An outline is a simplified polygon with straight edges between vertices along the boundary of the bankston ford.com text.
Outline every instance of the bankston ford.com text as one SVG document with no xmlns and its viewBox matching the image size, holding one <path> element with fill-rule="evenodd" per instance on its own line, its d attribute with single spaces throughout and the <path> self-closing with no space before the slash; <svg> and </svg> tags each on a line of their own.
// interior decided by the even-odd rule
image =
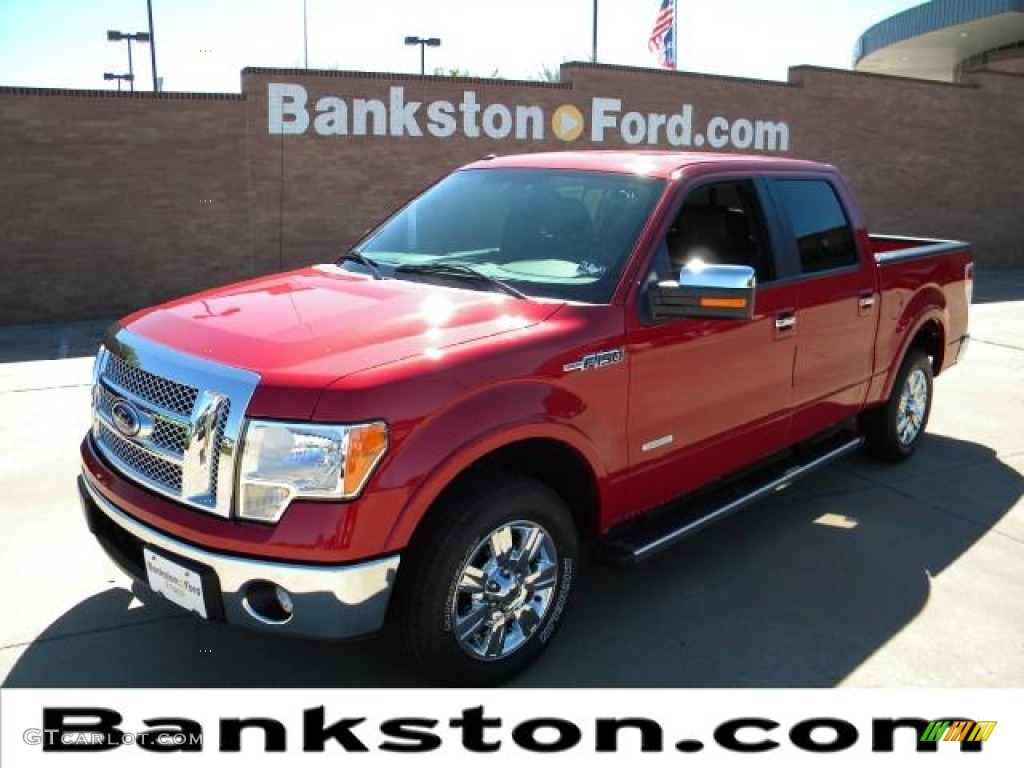
<svg viewBox="0 0 1024 768">
<path fill-rule="evenodd" d="M 674 114 L 626 111 L 620 98 L 593 97 L 588 107 L 589 119 L 576 104 L 562 104 L 549 114 L 539 105 L 481 104 L 474 90 L 463 91 L 461 101 L 436 100 L 428 103 L 406 99 L 404 87 L 391 85 L 386 99 L 322 97 L 312 103 L 305 87 L 295 84 L 273 83 L 268 85 L 268 132 L 273 135 L 302 135 L 308 132 L 320 136 L 433 137 L 439 139 L 454 137 L 545 141 L 549 126 L 553 136 L 566 143 L 589 139 L 594 146 L 616 138 L 630 146 L 754 150 L 772 152 L 788 152 L 790 141 L 789 125 L 785 122 L 713 116 L 698 130 L 694 107 L 686 103 Z"/>
</svg>

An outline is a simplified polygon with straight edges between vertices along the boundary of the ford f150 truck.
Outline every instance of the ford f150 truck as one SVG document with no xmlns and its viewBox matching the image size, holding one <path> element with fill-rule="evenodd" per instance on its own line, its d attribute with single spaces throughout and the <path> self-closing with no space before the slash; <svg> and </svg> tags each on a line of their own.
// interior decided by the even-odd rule
<svg viewBox="0 0 1024 768">
<path fill-rule="evenodd" d="M 959 361 L 966 347 L 973 259 L 966 243 L 870 235 L 841 174 L 826 164 L 763 157 L 616 151 L 557 153 L 491 158 L 458 169 L 397 211 L 336 262 L 244 282 L 138 312 L 111 327 L 95 359 L 91 429 L 81 446 L 80 492 L 89 527 L 111 558 L 132 577 L 203 618 L 281 633 L 343 639 L 384 630 L 428 675 L 448 683 L 488 684 L 507 679 L 535 659 L 549 642 L 568 604 L 584 540 L 597 560 L 633 564 L 867 443 L 875 455 L 898 462 L 916 450 L 927 424 L 935 376 Z"/>
</svg>

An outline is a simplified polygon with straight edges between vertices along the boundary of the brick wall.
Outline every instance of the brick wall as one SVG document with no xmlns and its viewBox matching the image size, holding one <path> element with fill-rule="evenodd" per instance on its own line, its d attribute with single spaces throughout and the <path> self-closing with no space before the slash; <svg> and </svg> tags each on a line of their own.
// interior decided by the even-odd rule
<svg viewBox="0 0 1024 768">
<path fill-rule="evenodd" d="M 1019 74 L 1024 74 L 1024 48 L 1019 47 L 1015 49 L 997 52 L 990 55 L 987 63 L 986 68 L 991 70 Z"/>
<path fill-rule="evenodd" d="M 139 94 L 0 88 L 0 323 L 51 321 L 119 313 L 209 286 L 293 266 L 331 259 L 398 203 L 452 167 L 488 154 L 553 149 L 627 146 L 615 130 L 599 146 L 590 142 L 591 98 L 622 98 L 623 110 L 672 114 L 691 104 L 695 134 L 714 116 L 784 121 L 789 128 L 789 154 L 832 162 L 845 171 L 875 231 L 972 240 L 980 265 L 1024 264 L 1024 218 L 1018 211 L 1024 183 L 1024 76 L 1005 72 L 980 72 L 952 85 L 812 68 L 793 68 L 788 84 L 583 64 L 564 65 L 562 83 L 550 84 L 358 73 L 245 70 L 241 95 Z M 401 86 L 406 102 L 460 101 L 471 90 L 481 105 L 540 106 L 545 116 L 543 141 L 429 136 L 421 109 L 422 137 L 364 136 L 345 135 L 273 134 L 268 129 L 268 84 L 298 84 L 307 91 L 311 116 L 319 98 L 363 99 L 388 101 L 391 86 Z M 585 116 L 587 128 L 576 142 L 560 142 L 548 121 L 556 107 L 574 103 Z"/>
<path fill-rule="evenodd" d="M 158 97 L 101 92 L 20 90 L 4 89 L 0 99 L 0 322 L 33 322 L 115 314 L 205 286 L 249 274 L 248 209 L 245 169 L 244 101 L 239 97 Z"/>
</svg>

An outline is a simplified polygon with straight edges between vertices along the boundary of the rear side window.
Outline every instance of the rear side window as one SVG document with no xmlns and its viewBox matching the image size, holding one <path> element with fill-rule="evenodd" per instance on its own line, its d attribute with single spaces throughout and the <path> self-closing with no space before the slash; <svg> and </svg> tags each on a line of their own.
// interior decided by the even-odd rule
<svg viewBox="0 0 1024 768">
<path fill-rule="evenodd" d="M 853 265 L 858 261 L 852 229 L 834 189 L 828 182 L 821 180 L 778 180 L 775 185 L 781 204 L 787 213 L 798 245 L 801 267 L 803 274 L 820 272 Z"/>
</svg>

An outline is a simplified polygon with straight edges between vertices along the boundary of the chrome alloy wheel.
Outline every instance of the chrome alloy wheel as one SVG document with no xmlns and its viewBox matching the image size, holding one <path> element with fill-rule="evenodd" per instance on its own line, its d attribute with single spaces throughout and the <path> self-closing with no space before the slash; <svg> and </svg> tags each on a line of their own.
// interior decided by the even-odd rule
<svg viewBox="0 0 1024 768">
<path fill-rule="evenodd" d="M 907 378 L 902 389 L 897 414 L 897 436 L 902 445 L 907 446 L 915 440 L 920 432 L 922 427 L 928 400 L 928 383 L 926 375 L 921 369 L 914 369 Z"/>
<path fill-rule="evenodd" d="M 455 634 L 461 648 L 472 657 L 483 660 L 499 660 L 515 652 L 533 636 L 551 608 L 558 575 L 557 553 L 552 538 L 543 527 L 529 521 L 515 521 L 501 525 L 483 538 L 462 566 L 451 605 Z"/>
</svg>

